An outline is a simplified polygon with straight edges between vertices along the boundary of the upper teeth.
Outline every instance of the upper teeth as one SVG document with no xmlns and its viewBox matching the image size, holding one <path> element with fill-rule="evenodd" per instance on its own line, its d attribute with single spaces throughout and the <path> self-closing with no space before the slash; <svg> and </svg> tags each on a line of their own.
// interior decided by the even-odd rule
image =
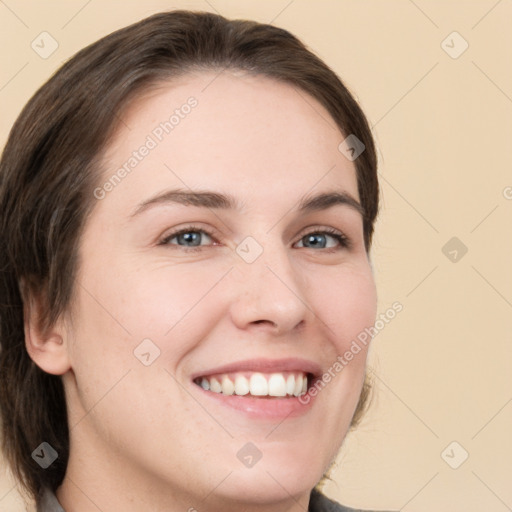
<svg viewBox="0 0 512 512">
<path fill-rule="evenodd" d="M 245 395 L 249 394 L 255 396 L 270 396 L 283 397 L 287 395 L 294 396 L 299 396 L 307 392 L 308 383 L 306 374 L 302 372 L 286 372 L 284 373 L 274 373 L 270 374 L 256 373 L 247 374 L 247 373 L 224 374 L 208 377 L 202 377 L 196 381 L 203 389 L 218 393 L 229 395 Z"/>
</svg>

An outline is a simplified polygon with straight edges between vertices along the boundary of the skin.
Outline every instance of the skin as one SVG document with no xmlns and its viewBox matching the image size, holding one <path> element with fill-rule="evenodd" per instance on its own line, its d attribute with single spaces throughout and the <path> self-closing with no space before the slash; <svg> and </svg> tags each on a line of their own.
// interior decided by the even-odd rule
<svg viewBox="0 0 512 512">
<path fill-rule="evenodd" d="M 304 215 L 294 209 L 304 195 L 340 189 L 358 198 L 355 166 L 337 150 L 344 137 L 326 110 L 304 92 L 264 77 L 228 71 L 191 74 L 152 90 L 130 106 L 104 157 L 103 183 L 142 145 L 154 128 L 193 95 L 199 103 L 116 187 L 97 202 L 81 236 L 79 268 L 72 308 L 47 332 L 39 333 L 36 323 L 37 302 L 26 325 L 27 348 L 34 361 L 47 372 L 62 375 L 68 406 L 71 444 L 68 471 L 56 495 L 67 512 L 97 510 L 152 511 L 302 511 L 308 508 L 309 494 L 336 455 L 350 425 L 364 379 L 367 350 L 363 349 L 318 395 L 307 414 L 282 421 L 250 418 L 244 413 L 214 403 L 190 380 L 193 373 L 243 359 L 300 357 L 314 361 L 325 371 L 346 351 L 359 332 L 375 323 L 376 291 L 370 263 L 364 246 L 362 215 L 345 204 Z M 175 188 L 231 193 L 244 206 L 241 210 L 216 210 L 176 204 L 160 204 L 130 218 L 137 205 L 158 193 Z M 199 251 L 186 252 L 192 244 L 175 239 L 162 246 L 158 241 L 190 223 L 215 234 L 202 236 Z M 348 249 L 327 234 L 320 240 L 327 248 L 308 246 L 306 233 L 321 233 L 324 228 L 335 228 L 351 240 Z M 160 349 L 160 356 L 147 367 L 134 356 L 134 349 L 147 337 Z M 249 235 L 264 249 L 260 257 L 248 264 L 234 249 Z M 243 466 L 236 454 L 248 441 L 259 447 L 263 458 L 251 468 Z"/>
</svg>

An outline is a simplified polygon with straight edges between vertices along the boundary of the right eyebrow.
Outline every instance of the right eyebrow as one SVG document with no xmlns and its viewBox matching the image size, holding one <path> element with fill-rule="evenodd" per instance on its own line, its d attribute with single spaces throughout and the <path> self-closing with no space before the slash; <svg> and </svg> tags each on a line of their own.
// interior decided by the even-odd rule
<svg viewBox="0 0 512 512">
<path fill-rule="evenodd" d="M 152 197 L 140 203 L 131 215 L 133 217 L 153 206 L 160 204 L 175 203 L 207 208 L 222 209 L 241 209 L 241 205 L 234 197 L 229 194 L 222 194 L 211 191 L 186 191 L 178 189 L 173 189 Z"/>
</svg>

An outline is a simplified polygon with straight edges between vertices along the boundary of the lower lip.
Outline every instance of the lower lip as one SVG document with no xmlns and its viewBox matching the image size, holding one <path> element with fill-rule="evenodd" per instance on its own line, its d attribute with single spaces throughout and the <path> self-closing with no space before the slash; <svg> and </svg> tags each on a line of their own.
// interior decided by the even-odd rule
<svg viewBox="0 0 512 512">
<path fill-rule="evenodd" d="M 253 418 L 270 419 L 281 419 L 297 417 L 306 414 L 311 408 L 314 400 L 313 396 L 306 394 L 299 397 L 280 398 L 282 397 L 261 398 L 248 395 L 226 395 L 205 390 L 195 384 L 193 386 L 205 395 L 218 403 L 244 413 Z"/>
</svg>

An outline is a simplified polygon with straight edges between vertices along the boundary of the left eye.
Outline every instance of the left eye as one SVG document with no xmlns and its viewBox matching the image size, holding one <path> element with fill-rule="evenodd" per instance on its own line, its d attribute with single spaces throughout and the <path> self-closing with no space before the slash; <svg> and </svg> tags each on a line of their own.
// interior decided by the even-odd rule
<svg viewBox="0 0 512 512">
<path fill-rule="evenodd" d="M 302 243 L 301 248 L 309 248 L 332 249 L 337 247 L 342 248 L 349 247 L 349 241 L 345 235 L 335 230 L 321 230 L 317 231 L 313 231 L 302 236 L 297 243 Z M 171 245 L 183 247 L 186 249 L 199 250 L 201 246 L 205 246 L 201 242 L 204 235 L 208 238 L 212 239 L 213 235 L 202 229 L 187 228 L 168 235 L 159 245 Z M 329 239 L 334 240 L 334 243 L 328 244 Z"/>
<path fill-rule="evenodd" d="M 307 244 L 306 248 L 317 248 L 319 247 L 323 249 L 336 247 L 336 243 L 327 247 L 327 239 L 333 239 L 342 247 L 348 247 L 348 241 L 346 237 L 342 234 L 337 232 L 325 231 L 319 231 L 317 232 L 312 232 L 303 236 L 298 242 L 303 242 L 305 239 Z"/>
</svg>

